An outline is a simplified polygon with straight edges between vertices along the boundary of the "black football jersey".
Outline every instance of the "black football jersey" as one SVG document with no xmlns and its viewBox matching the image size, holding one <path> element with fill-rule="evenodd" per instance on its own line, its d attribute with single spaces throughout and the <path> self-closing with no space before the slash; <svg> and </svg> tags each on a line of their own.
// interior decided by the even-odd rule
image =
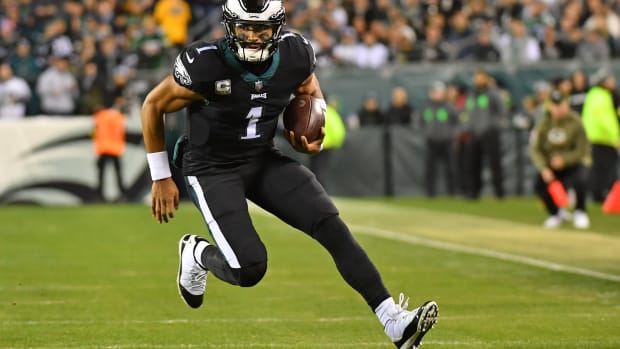
<svg viewBox="0 0 620 349">
<path fill-rule="evenodd" d="M 183 160 L 184 174 L 189 175 L 199 175 L 211 166 L 226 165 L 245 162 L 259 156 L 264 152 L 272 148 L 279 116 L 288 103 L 294 90 L 311 75 L 315 67 L 314 53 L 308 41 L 300 35 L 286 31 L 281 36 L 278 49 L 271 58 L 266 70 L 260 75 L 256 75 L 247 70 L 235 56 L 224 39 L 215 42 L 197 41 L 184 48 L 175 59 L 173 75 L 177 83 L 203 96 L 204 101 L 191 104 L 187 109 L 188 115 L 188 135 L 189 141 Z"/>
</svg>

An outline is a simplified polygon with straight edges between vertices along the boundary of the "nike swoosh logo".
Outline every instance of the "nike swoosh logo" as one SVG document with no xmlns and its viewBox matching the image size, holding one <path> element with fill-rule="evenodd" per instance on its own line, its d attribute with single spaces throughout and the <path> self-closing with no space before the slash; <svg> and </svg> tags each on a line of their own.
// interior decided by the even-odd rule
<svg viewBox="0 0 620 349">
<path fill-rule="evenodd" d="M 190 64 L 193 63 L 194 59 L 193 57 L 192 59 L 186 51 L 186 56 L 187 60 Z"/>
</svg>

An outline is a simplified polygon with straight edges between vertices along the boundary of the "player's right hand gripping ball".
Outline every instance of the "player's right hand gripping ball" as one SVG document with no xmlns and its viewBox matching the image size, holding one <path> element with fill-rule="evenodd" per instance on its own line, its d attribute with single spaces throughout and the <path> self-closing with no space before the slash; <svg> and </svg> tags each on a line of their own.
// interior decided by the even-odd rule
<svg viewBox="0 0 620 349">
<path fill-rule="evenodd" d="M 321 137 L 321 129 L 325 124 L 325 116 L 324 111 L 320 103 L 313 97 L 309 95 L 298 95 L 290 101 L 283 114 L 283 120 L 284 126 L 287 131 L 293 131 L 297 140 L 301 140 L 301 136 L 305 136 L 309 144 Z"/>
</svg>

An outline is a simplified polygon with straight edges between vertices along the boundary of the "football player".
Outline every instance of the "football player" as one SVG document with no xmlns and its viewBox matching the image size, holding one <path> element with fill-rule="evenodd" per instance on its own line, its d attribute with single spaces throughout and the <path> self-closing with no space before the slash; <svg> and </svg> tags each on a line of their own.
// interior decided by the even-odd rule
<svg viewBox="0 0 620 349">
<path fill-rule="evenodd" d="M 312 173 L 300 164 L 281 154 L 273 145 L 279 115 L 287 105 L 292 94 L 309 94 L 324 103 L 318 80 L 314 74 L 315 59 L 312 47 L 301 35 L 282 31 L 285 19 L 284 7 L 280 0 L 228 0 L 222 7 L 226 37 L 216 42 L 199 41 L 186 46 L 176 58 L 172 75 L 166 77 L 146 97 L 142 110 L 143 133 L 152 180 L 152 214 L 159 223 L 168 222 L 178 207 L 178 189 L 172 180 L 164 141 L 164 114 L 186 108 L 188 116 L 188 133 L 182 159 L 182 167 L 187 189 L 204 218 L 212 240 L 195 235 L 184 235 L 179 243 L 179 257 L 178 287 L 183 300 L 193 309 L 202 305 L 208 272 L 225 282 L 243 287 L 255 286 L 262 278 L 267 269 L 267 252 L 252 224 L 246 202 L 247 198 L 287 223 L 311 236 L 329 251 L 341 275 L 349 285 L 359 292 L 380 320 L 386 333 L 398 348 L 416 348 L 437 319 L 438 306 L 431 300 L 410 311 L 402 294 L 397 305 L 386 289 L 378 272 L 339 216 L 338 211 Z M 322 138 L 309 143 L 304 136 L 299 142 L 291 131 L 284 135 L 297 151 L 313 154 L 320 151 Z"/>
</svg>

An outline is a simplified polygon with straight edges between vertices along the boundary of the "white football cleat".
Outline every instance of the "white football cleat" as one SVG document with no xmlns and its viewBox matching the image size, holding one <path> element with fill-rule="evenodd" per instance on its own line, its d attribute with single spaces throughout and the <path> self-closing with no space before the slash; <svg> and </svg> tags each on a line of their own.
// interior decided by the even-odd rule
<svg viewBox="0 0 620 349">
<path fill-rule="evenodd" d="M 206 284 L 207 270 L 202 267 L 196 260 L 194 254 L 194 249 L 199 242 L 203 241 L 209 244 L 208 241 L 196 235 L 185 234 L 181 239 L 179 243 L 179 269 L 177 281 L 179 292 L 186 304 L 193 308 L 197 308 L 202 305 Z"/>
<path fill-rule="evenodd" d="M 580 210 L 576 210 L 573 215 L 573 224 L 575 228 L 580 229 L 588 229 L 590 226 L 590 221 L 588 215 L 585 211 Z"/>
<path fill-rule="evenodd" d="M 558 228 L 563 222 L 564 220 L 558 215 L 552 215 L 547 218 L 543 224 L 544 227 L 550 229 Z"/>
<path fill-rule="evenodd" d="M 406 309 L 408 305 L 408 299 L 403 302 L 405 296 L 401 293 L 399 297 L 399 302 L 396 306 L 396 312 L 390 315 L 391 318 L 385 326 L 385 331 L 397 348 L 402 349 L 417 349 L 421 344 L 422 338 L 432 329 L 438 318 L 438 307 L 435 301 L 428 301 L 419 307 L 410 311 Z"/>
</svg>

